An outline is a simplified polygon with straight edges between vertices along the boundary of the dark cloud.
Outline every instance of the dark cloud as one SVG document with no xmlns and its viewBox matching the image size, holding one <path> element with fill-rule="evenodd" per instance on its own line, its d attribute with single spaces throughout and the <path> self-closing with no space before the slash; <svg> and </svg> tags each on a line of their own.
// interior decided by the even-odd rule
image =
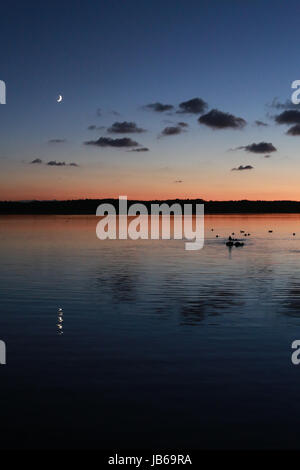
<svg viewBox="0 0 300 470">
<path fill-rule="evenodd" d="M 86 145 L 91 145 L 101 147 L 109 147 L 122 148 L 135 147 L 139 147 L 140 144 L 139 144 L 135 141 L 131 139 L 126 137 L 113 139 L 108 137 L 101 137 L 97 140 L 93 141 L 87 141 L 83 143 Z"/>
<path fill-rule="evenodd" d="M 265 158 L 271 158 L 271 155 L 268 154 L 263 157 Z"/>
<path fill-rule="evenodd" d="M 66 142 L 66 140 L 64 139 L 51 139 L 47 142 L 57 144 Z"/>
<path fill-rule="evenodd" d="M 149 151 L 149 148 L 145 147 L 143 147 L 139 148 L 130 150 L 130 152 L 145 152 Z"/>
<path fill-rule="evenodd" d="M 137 124 L 134 122 L 129 122 L 126 121 L 122 122 L 117 122 L 113 123 L 111 127 L 107 129 L 108 132 L 113 133 L 140 133 L 145 132 L 145 129 L 137 127 Z"/>
<path fill-rule="evenodd" d="M 80 166 L 76 163 L 71 162 L 73 163 L 58 162 L 54 160 L 55 161 L 50 161 L 45 165 L 52 166 L 69 166 L 78 167 Z M 42 164 L 43 162 L 41 159 L 37 158 L 30 162 L 30 164 Z"/>
<path fill-rule="evenodd" d="M 276 123 L 281 124 L 300 124 L 300 111 L 296 110 L 287 110 L 285 111 L 284 111 L 280 114 L 276 116 L 275 115 L 275 119 Z"/>
<path fill-rule="evenodd" d="M 250 165 L 244 165 L 246 166 L 241 165 L 240 166 L 236 168 L 232 168 L 231 172 L 232 171 L 237 171 L 250 170 L 254 169 L 254 167 Z"/>
<path fill-rule="evenodd" d="M 170 136 L 177 135 L 181 133 L 182 133 L 182 127 L 180 126 L 170 126 L 172 127 L 168 127 L 164 128 L 161 134 L 161 136 Z"/>
<path fill-rule="evenodd" d="M 182 102 L 178 105 L 180 109 L 176 112 L 179 113 L 201 114 L 205 112 L 208 106 L 206 102 L 203 99 L 199 98 L 194 98 L 184 102 Z"/>
<path fill-rule="evenodd" d="M 157 112 L 163 112 L 172 110 L 174 107 L 173 105 L 167 104 L 163 104 L 159 102 L 155 102 L 157 103 L 152 103 L 144 106 L 145 109 L 149 109 L 154 111 Z"/>
<path fill-rule="evenodd" d="M 65 162 L 49 161 L 47 164 L 47 165 L 52 166 L 65 166 L 66 164 Z"/>
<path fill-rule="evenodd" d="M 258 120 L 256 120 L 255 123 L 258 127 L 263 127 L 261 126 L 266 127 L 268 126 L 268 124 L 262 121 Z"/>
<path fill-rule="evenodd" d="M 273 145 L 272 143 L 262 142 L 258 143 L 253 143 L 246 146 L 242 146 L 235 149 L 235 150 L 239 150 L 242 149 L 248 152 L 255 153 L 269 153 L 277 151 L 277 150 Z"/>
<path fill-rule="evenodd" d="M 101 126 L 91 125 L 86 129 L 91 130 L 101 130 L 105 129 L 105 126 Z"/>
<path fill-rule="evenodd" d="M 65 162 L 50 161 L 46 164 L 49 166 L 69 166 L 78 167 L 79 165 L 75 163 L 66 164 Z"/>
<path fill-rule="evenodd" d="M 188 127 L 188 123 L 182 122 L 178 122 L 178 125 L 182 127 Z"/>
<path fill-rule="evenodd" d="M 229 113 L 225 113 L 216 109 L 213 109 L 208 113 L 202 116 L 198 120 L 198 122 L 214 129 L 223 129 L 228 128 L 239 129 L 243 128 L 246 124 L 245 120 L 239 117 L 237 117 Z"/>
<path fill-rule="evenodd" d="M 297 124 L 289 128 L 287 132 L 285 133 L 288 135 L 295 136 L 299 136 L 300 134 L 300 124 Z"/>
</svg>

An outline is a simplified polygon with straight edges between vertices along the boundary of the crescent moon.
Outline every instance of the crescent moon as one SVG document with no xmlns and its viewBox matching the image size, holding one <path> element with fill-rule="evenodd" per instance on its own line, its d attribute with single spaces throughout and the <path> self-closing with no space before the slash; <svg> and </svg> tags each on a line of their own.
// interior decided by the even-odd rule
<svg viewBox="0 0 300 470">
<path fill-rule="evenodd" d="M 63 99 L 63 98 L 61 94 L 59 94 L 57 101 L 59 104 Z"/>
</svg>

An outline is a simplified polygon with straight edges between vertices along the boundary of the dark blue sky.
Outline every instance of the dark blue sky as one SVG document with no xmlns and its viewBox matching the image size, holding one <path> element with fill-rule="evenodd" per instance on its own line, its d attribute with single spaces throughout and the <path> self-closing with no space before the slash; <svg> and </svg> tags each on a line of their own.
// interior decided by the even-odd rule
<svg viewBox="0 0 300 470">
<path fill-rule="evenodd" d="M 7 174 L 13 186 L 25 187 L 17 193 L 19 197 L 48 197 L 40 188 L 52 188 L 49 197 L 61 196 L 63 189 L 58 183 L 57 190 L 53 182 L 62 180 L 67 194 L 76 197 L 92 184 L 93 194 L 97 192 L 97 183 L 88 172 L 98 172 L 100 189 L 103 185 L 102 177 L 111 183 L 112 195 L 135 188 L 133 192 L 141 195 L 142 188 L 147 186 L 147 195 L 151 193 L 151 184 L 157 171 L 159 181 L 153 195 L 167 195 L 178 191 L 184 195 L 197 195 L 197 180 L 200 194 L 207 174 L 212 179 L 211 192 L 204 190 L 206 195 L 214 199 L 214 192 L 235 197 L 249 179 L 249 199 L 263 187 L 263 178 L 274 173 L 271 187 L 261 195 L 267 199 L 279 181 L 279 172 L 298 168 L 298 162 L 292 161 L 297 155 L 297 137 L 284 136 L 285 128 L 274 125 L 266 114 L 275 112 L 265 107 L 277 96 L 282 103 L 291 96 L 290 83 L 300 77 L 298 52 L 300 42 L 299 23 L 300 3 L 293 0 L 283 1 L 254 0 L 178 1 L 111 0 L 76 2 L 17 2 L 3 6 L 0 31 L 1 47 L 1 78 L 7 84 L 7 105 L 0 107 L 0 162 L 3 174 Z M 166 125 L 176 125 L 177 117 L 141 110 L 142 105 L 157 102 L 174 104 L 199 96 L 208 103 L 209 109 L 216 108 L 247 120 L 247 126 L 243 131 L 231 130 L 214 131 L 198 125 L 196 116 L 183 116 L 189 125 L 189 130 L 181 135 L 156 139 Z M 82 145 L 85 141 L 107 135 L 105 129 L 92 133 L 86 129 L 90 125 L 109 127 L 114 121 L 133 121 L 148 131 L 143 135 L 131 136 L 150 149 L 147 155 L 129 153 L 119 149 L 93 148 Z M 272 162 L 259 160 L 259 164 L 241 154 L 227 152 L 229 148 L 262 141 L 273 142 L 278 150 Z M 47 161 L 52 159 L 77 163 L 81 168 L 66 169 L 25 166 L 35 157 Z M 240 164 L 252 164 L 256 171 L 230 174 L 230 168 Z M 268 122 L 269 126 L 263 130 L 252 127 L 256 119 Z M 66 139 L 64 145 L 48 145 L 49 139 Z M 56 102 L 57 93 L 62 93 L 65 99 L 60 106 Z M 145 178 L 143 186 L 134 187 L 133 180 Z M 183 180 L 179 188 L 173 181 Z M 8 184 L 3 182 L 9 198 Z M 102 117 L 97 116 L 98 107 L 102 112 Z"/>
</svg>

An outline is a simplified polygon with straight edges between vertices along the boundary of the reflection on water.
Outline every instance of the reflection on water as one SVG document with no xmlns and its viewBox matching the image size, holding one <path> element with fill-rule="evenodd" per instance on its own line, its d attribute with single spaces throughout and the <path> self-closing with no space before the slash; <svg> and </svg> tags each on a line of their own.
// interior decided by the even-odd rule
<svg viewBox="0 0 300 470">
<path fill-rule="evenodd" d="M 283 309 L 283 313 L 289 316 L 293 316 L 299 318 L 300 318 L 300 278 L 298 282 L 294 281 L 296 280 L 291 281 L 289 288 L 288 295 L 284 298 L 282 300 Z"/>
<path fill-rule="evenodd" d="M 62 308 L 59 308 L 57 314 L 58 312 L 57 326 L 57 330 L 59 335 L 62 335 L 63 333 L 63 312 Z"/>
<path fill-rule="evenodd" d="M 96 216 L 17 216 L 0 217 L 0 284 L 2 305 L 0 319 L 1 338 L 6 342 L 8 351 L 7 366 L 0 369 L 1 424 L 7 431 L 1 437 L 1 446 L 45 447 L 164 448 L 300 447 L 297 437 L 300 408 L 298 393 L 300 385 L 300 369 L 291 364 L 291 342 L 300 337 L 300 215 L 205 216 L 205 246 L 201 251 L 187 252 L 181 240 L 101 241 L 96 238 Z M 244 247 L 226 247 L 225 242 L 232 233 L 240 235 L 241 230 L 252 235 L 243 238 Z M 64 312 L 67 312 L 68 328 L 64 331 Z"/>
<path fill-rule="evenodd" d="M 128 270 L 124 266 L 124 270 L 120 271 L 113 272 L 111 275 L 107 276 L 107 272 L 104 276 L 102 272 L 97 279 L 99 285 L 99 289 L 103 290 L 105 289 L 110 291 L 111 299 L 113 303 L 117 302 L 121 303 L 128 302 L 135 302 L 136 298 L 136 290 L 138 279 L 136 275 Z"/>
<path fill-rule="evenodd" d="M 211 288 L 191 298 L 183 299 L 181 311 L 182 319 L 182 324 L 196 324 L 205 319 L 206 316 L 214 316 L 219 315 L 225 311 L 234 307 L 235 306 L 239 306 L 241 310 L 244 302 L 239 299 L 239 293 L 234 291 L 233 288 L 226 290 L 222 287 L 216 286 L 215 288 Z"/>
</svg>

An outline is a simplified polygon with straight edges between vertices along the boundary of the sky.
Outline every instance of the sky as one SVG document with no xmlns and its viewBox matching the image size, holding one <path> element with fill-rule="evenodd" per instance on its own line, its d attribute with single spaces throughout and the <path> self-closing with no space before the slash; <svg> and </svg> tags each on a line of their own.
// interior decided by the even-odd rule
<svg viewBox="0 0 300 470">
<path fill-rule="evenodd" d="M 300 199 L 299 175 L 300 105 L 291 105 L 291 83 L 300 78 L 299 57 L 299 23 L 300 5 L 298 1 L 260 0 L 155 0 L 57 1 L 47 2 L 18 1 L 1 7 L 1 56 L 0 79 L 6 83 L 6 104 L 0 104 L 0 200 L 40 200 L 115 197 L 126 195 L 130 199 L 202 198 L 206 200 L 253 199 Z M 60 93 L 64 100 L 56 102 Z"/>
</svg>

